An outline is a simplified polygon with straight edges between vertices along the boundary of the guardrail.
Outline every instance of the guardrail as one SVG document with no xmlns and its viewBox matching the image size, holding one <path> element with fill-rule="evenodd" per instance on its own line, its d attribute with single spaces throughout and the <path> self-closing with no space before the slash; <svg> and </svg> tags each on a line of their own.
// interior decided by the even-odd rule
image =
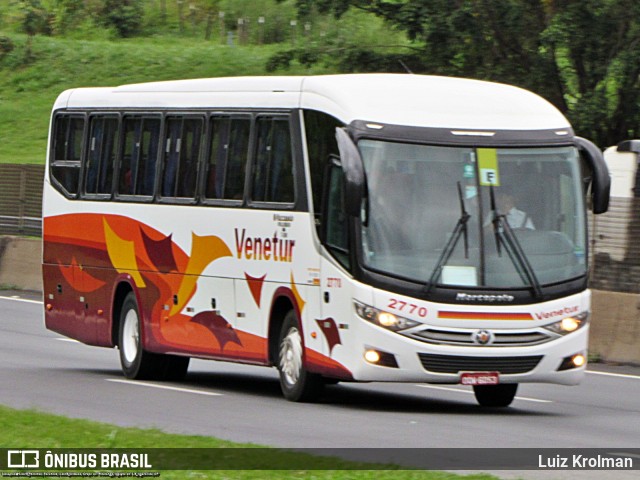
<svg viewBox="0 0 640 480">
<path fill-rule="evenodd" d="M 0 164 L 0 234 L 11 235 L 42 236 L 42 189 L 44 174 L 44 165 L 28 165 Z"/>
</svg>

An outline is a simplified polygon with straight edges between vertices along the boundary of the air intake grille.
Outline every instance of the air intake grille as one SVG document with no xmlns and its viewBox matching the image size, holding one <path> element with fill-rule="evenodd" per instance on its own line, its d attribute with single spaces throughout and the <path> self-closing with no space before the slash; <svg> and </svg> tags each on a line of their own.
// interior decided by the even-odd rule
<svg viewBox="0 0 640 480">
<path fill-rule="evenodd" d="M 455 330 L 430 328 L 420 331 L 413 331 L 406 334 L 412 338 L 428 343 L 444 345 L 459 345 L 484 347 L 487 345 L 481 345 L 474 342 L 473 335 L 477 330 L 466 330 L 461 329 Z M 515 331 L 493 330 L 493 339 L 490 346 L 522 346 L 535 345 L 545 343 L 553 339 L 553 337 L 543 332 L 534 330 L 526 331 L 519 330 Z"/>
<path fill-rule="evenodd" d="M 436 373 L 457 373 L 461 371 L 495 371 L 505 374 L 516 374 L 529 372 L 535 368 L 543 357 L 541 356 L 496 357 L 486 357 L 443 355 L 426 354 L 420 353 L 418 355 L 425 370 Z"/>
</svg>

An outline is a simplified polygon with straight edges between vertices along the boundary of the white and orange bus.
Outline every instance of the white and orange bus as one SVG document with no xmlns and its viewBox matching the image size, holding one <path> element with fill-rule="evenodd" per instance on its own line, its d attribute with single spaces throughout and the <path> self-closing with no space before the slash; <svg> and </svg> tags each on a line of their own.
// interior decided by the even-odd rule
<svg viewBox="0 0 640 480">
<path fill-rule="evenodd" d="M 481 406 L 508 406 L 521 382 L 576 384 L 584 376 L 591 295 L 587 288 L 587 205 L 597 214 L 608 210 L 609 177 L 599 149 L 575 135 L 566 119 L 545 100 L 520 88 L 475 80 L 411 75 L 350 75 L 200 79 L 69 90 L 61 94 L 53 106 L 44 193 L 44 243 L 43 266 L 46 327 L 90 345 L 119 348 L 123 375 L 135 379 L 179 379 L 185 375 L 191 357 L 278 367 L 283 395 L 291 401 L 314 400 L 326 383 L 341 381 L 417 382 L 472 385 Z"/>
</svg>

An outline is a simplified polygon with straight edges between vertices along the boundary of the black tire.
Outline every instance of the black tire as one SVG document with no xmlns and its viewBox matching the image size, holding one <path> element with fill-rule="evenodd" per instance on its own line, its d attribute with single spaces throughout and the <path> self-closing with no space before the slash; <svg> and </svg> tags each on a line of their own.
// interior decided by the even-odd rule
<svg viewBox="0 0 640 480">
<path fill-rule="evenodd" d="M 278 368 L 280 376 L 280 384 L 283 395 L 287 400 L 298 402 L 311 402 L 316 400 L 322 392 L 325 384 L 321 376 L 307 371 L 303 365 L 304 359 L 303 351 L 304 345 L 298 321 L 294 311 L 289 311 L 284 319 L 278 345 Z"/>
<path fill-rule="evenodd" d="M 119 353 L 121 366 L 124 376 L 129 379 L 146 380 L 179 380 L 183 379 L 187 371 L 189 363 L 189 358 L 170 355 L 165 355 L 147 352 L 142 347 L 140 313 L 134 293 L 130 292 L 125 298 L 120 314 L 119 333 Z"/>
<path fill-rule="evenodd" d="M 484 407 L 494 407 L 496 408 L 507 407 L 512 403 L 517 391 L 518 383 L 512 384 L 486 385 L 477 385 L 473 387 L 475 396 L 478 403 Z"/>
</svg>

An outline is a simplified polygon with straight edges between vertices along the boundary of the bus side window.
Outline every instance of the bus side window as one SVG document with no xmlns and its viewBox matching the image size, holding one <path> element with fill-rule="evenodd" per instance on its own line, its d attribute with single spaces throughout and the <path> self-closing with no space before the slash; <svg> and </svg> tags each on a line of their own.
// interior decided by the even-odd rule
<svg viewBox="0 0 640 480">
<path fill-rule="evenodd" d="M 167 126 L 166 131 L 164 158 L 164 167 L 161 188 L 161 195 L 164 197 L 176 197 L 175 189 L 179 166 L 180 146 L 180 141 L 182 125 L 182 118 L 178 117 L 169 117 L 166 121 Z"/>
<path fill-rule="evenodd" d="M 198 161 L 202 137 L 203 125 L 201 119 L 185 119 L 183 125 L 181 140 L 180 163 L 177 186 L 177 191 L 176 196 L 186 198 L 194 198 L 197 182 Z"/>
<path fill-rule="evenodd" d="M 161 193 L 162 197 L 194 198 L 197 179 L 197 168 L 202 132 L 202 119 L 175 117 L 168 117 L 167 122 L 167 132 L 165 142 L 165 157 Z"/>
<path fill-rule="evenodd" d="M 122 151 L 122 155 L 119 173 L 118 189 L 118 193 L 128 195 L 134 194 L 133 186 L 137 167 L 137 162 L 140 131 L 142 119 L 137 118 L 125 117 L 123 131 L 124 129 L 124 142 Z"/>
<path fill-rule="evenodd" d="M 206 164 L 206 169 L 204 174 L 205 182 L 204 194 L 206 199 L 221 199 L 224 185 L 224 171 L 226 163 L 229 139 L 230 118 L 226 117 L 212 117 L 210 123 L 208 156 Z"/>
<path fill-rule="evenodd" d="M 240 200 L 243 198 L 245 177 L 248 154 L 251 121 L 247 119 L 232 118 L 230 126 L 228 152 L 224 183 L 223 198 Z"/>
<path fill-rule="evenodd" d="M 325 240 L 327 247 L 339 263 L 349 270 L 350 267 L 349 243 L 348 226 L 348 219 L 345 207 L 345 179 L 343 169 L 337 161 L 332 158 L 331 163 L 328 169 L 327 178 L 325 206 L 326 211 Z"/>
<path fill-rule="evenodd" d="M 85 120 L 84 116 L 61 115 L 56 117 L 55 122 L 53 141 L 53 147 L 54 157 L 51 163 L 51 174 L 53 178 L 62 189 L 66 195 L 73 196 L 77 193 L 80 175 L 80 164 L 82 153 Z"/>
<path fill-rule="evenodd" d="M 159 146 L 160 132 L 160 119 L 155 118 L 153 119 L 144 118 L 143 123 L 142 136 L 141 140 L 140 157 L 138 165 L 138 171 L 135 195 L 153 196 L 154 190 L 155 178 Z"/>
<path fill-rule="evenodd" d="M 291 143 L 291 137 L 288 118 L 284 117 L 259 117 L 256 122 L 256 152 L 252 175 L 252 191 L 251 200 L 256 201 L 288 203 L 294 203 L 294 180 Z"/>
<path fill-rule="evenodd" d="M 144 117 L 125 117 L 124 124 L 124 143 L 122 151 L 122 157 L 119 174 L 118 193 L 126 195 L 137 195 L 152 196 L 154 191 L 155 178 L 160 136 L 160 119 Z"/>
<path fill-rule="evenodd" d="M 205 179 L 205 199 L 218 199 L 243 200 L 246 165 L 248 157 L 249 141 L 251 126 L 251 118 L 235 118 L 227 116 L 213 116 L 210 125 L 208 157 L 206 164 Z"/>
<path fill-rule="evenodd" d="M 92 117 L 90 120 L 90 130 L 85 180 L 85 193 L 90 194 L 110 194 L 112 188 L 113 172 L 116 156 L 116 147 L 118 135 L 118 118 L 112 117 Z"/>
<path fill-rule="evenodd" d="M 339 151 L 336 139 L 336 127 L 343 126 L 341 122 L 335 118 L 327 114 L 312 110 L 305 110 L 304 115 L 305 133 L 309 164 L 314 216 L 315 216 L 316 225 L 320 227 L 321 218 L 324 177 L 326 173 L 326 163 L 328 158 L 332 155 L 339 156 Z"/>
</svg>

